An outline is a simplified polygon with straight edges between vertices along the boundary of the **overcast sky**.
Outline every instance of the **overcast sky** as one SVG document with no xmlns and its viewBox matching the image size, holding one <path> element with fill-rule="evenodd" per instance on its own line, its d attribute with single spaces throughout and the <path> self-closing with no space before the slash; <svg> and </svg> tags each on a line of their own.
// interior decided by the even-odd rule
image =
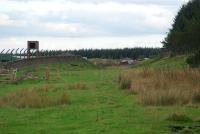
<svg viewBox="0 0 200 134">
<path fill-rule="evenodd" d="M 180 8 L 188 0 L 0 0 L 0 49 L 7 48 L 21 48 L 26 47 L 26 40 L 36 40 L 40 41 L 40 47 L 44 49 L 69 49 L 92 48 L 112 48 L 135 47 L 162 47 L 160 41 L 162 41 L 167 32 L 170 27 L 177 12 Z"/>
</svg>

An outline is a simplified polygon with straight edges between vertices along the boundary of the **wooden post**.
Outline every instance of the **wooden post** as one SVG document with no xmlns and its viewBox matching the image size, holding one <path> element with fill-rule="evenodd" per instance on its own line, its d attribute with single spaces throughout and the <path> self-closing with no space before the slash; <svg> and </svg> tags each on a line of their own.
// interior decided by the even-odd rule
<svg viewBox="0 0 200 134">
<path fill-rule="evenodd" d="M 18 69 L 13 69 L 15 70 L 12 70 L 11 76 L 12 74 L 11 81 L 12 82 L 16 80 L 17 70 Z"/>
</svg>

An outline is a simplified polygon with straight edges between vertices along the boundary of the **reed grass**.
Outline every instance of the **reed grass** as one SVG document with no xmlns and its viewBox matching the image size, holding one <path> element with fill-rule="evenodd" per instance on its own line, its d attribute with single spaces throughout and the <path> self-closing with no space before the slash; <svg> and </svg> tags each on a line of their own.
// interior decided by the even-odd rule
<svg viewBox="0 0 200 134">
<path fill-rule="evenodd" d="M 0 106 L 3 107 L 12 106 L 10 107 L 25 108 L 42 108 L 56 106 L 67 104 L 71 103 L 70 102 L 70 98 L 68 94 L 67 93 L 63 93 L 61 96 L 51 97 L 47 95 L 51 90 L 52 87 L 49 85 L 43 85 L 45 86 L 37 87 L 36 89 L 36 87 L 25 89 L 23 89 L 13 93 L 11 93 L 5 96 L 0 98 Z"/>
<path fill-rule="evenodd" d="M 128 86 L 131 93 L 136 94 L 137 94 L 137 100 L 141 103 L 145 105 L 176 105 L 195 104 L 199 104 L 200 102 L 200 70 L 198 69 L 173 70 L 161 70 L 149 69 L 145 68 L 145 69 L 127 71 L 120 75 L 119 80 L 120 85 L 122 88 L 124 83 L 129 83 L 130 80 L 131 82 L 132 83 Z"/>
<path fill-rule="evenodd" d="M 78 83 L 68 84 L 67 87 L 69 89 L 74 89 L 83 90 L 87 89 L 87 84 L 84 82 L 76 82 Z"/>
</svg>

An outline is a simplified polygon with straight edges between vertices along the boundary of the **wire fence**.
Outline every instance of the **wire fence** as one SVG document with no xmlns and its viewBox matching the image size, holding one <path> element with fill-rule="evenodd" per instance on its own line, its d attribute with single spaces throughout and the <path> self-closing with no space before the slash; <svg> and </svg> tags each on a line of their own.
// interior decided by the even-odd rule
<svg viewBox="0 0 200 134">
<path fill-rule="evenodd" d="M 22 59 L 27 59 L 39 57 L 47 57 L 54 56 L 67 55 L 71 55 L 69 54 L 65 51 L 59 50 L 39 50 L 41 51 L 32 50 L 28 51 L 28 49 L 21 49 L 17 48 L 19 49 L 4 49 L 0 51 L 0 62 L 5 62 L 14 61 Z"/>
</svg>

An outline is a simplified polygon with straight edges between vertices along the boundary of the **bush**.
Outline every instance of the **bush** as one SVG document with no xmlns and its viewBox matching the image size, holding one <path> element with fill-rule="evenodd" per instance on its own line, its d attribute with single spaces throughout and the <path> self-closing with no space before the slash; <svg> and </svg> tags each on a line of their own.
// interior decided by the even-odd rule
<svg viewBox="0 0 200 134">
<path fill-rule="evenodd" d="M 200 93 L 196 93 L 195 95 L 194 93 L 193 99 L 193 103 L 200 103 Z"/>
<path fill-rule="evenodd" d="M 200 65 L 200 51 L 197 52 L 191 56 L 188 57 L 187 62 L 191 67 L 199 67 Z"/>
</svg>

